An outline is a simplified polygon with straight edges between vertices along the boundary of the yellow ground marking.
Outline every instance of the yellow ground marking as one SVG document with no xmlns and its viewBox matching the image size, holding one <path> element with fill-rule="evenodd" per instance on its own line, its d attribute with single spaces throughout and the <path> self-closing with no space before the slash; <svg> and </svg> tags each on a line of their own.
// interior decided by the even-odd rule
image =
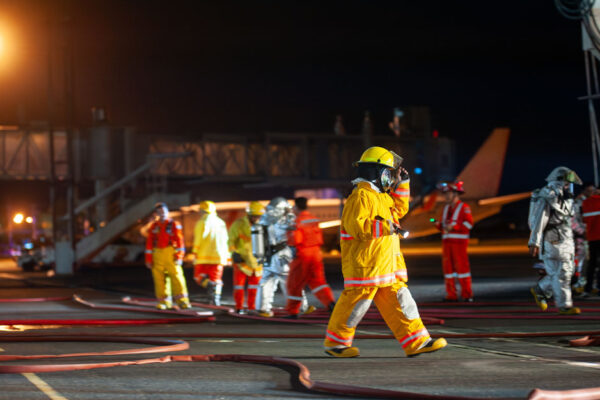
<svg viewBox="0 0 600 400">
<path fill-rule="evenodd" d="M 44 381 L 35 374 L 33 373 L 21 373 L 26 378 L 42 392 L 46 395 L 52 400 L 69 400 L 63 396 L 58 393 Z"/>
</svg>

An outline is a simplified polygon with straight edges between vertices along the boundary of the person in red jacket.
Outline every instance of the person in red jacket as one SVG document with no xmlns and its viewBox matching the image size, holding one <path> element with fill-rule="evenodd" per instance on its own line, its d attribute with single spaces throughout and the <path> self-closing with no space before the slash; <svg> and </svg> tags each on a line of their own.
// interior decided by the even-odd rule
<svg viewBox="0 0 600 400">
<path fill-rule="evenodd" d="M 296 258 L 292 261 L 287 281 L 287 302 L 286 309 L 290 318 L 296 318 L 300 312 L 303 299 L 302 292 L 305 286 L 309 286 L 314 296 L 329 310 L 333 310 L 335 303 L 331 288 L 326 282 L 320 247 L 323 243 L 323 238 L 318 219 L 307 210 L 307 198 L 298 196 L 295 200 L 295 206 L 297 211 L 296 228 L 290 235 L 290 244 L 296 248 Z"/>
<path fill-rule="evenodd" d="M 586 282 L 582 296 L 584 298 L 600 288 L 600 270 L 598 269 L 600 253 L 600 193 L 595 187 L 591 195 L 584 200 L 582 204 L 581 209 L 583 220 L 586 226 L 586 238 L 588 242 L 589 252 L 589 259 L 586 271 Z"/>
<path fill-rule="evenodd" d="M 187 309 L 191 307 L 182 266 L 185 250 L 181 225 L 169 217 L 169 211 L 166 203 L 156 203 L 155 210 L 156 220 L 150 225 L 146 242 L 145 259 L 145 264 L 152 272 L 156 297 L 158 301 L 157 308 L 163 310 L 172 308 L 172 300 L 171 295 L 181 309 Z"/>
<path fill-rule="evenodd" d="M 443 193 L 446 203 L 440 220 L 436 222 L 436 226 L 442 233 L 442 264 L 445 282 L 446 294 L 445 301 L 458 301 L 456 285 L 457 278 L 461 288 L 461 297 L 464 301 L 473 302 L 473 296 L 470 268 L 467 250 L 469 239 L 469 233 L 473 226 L 473 220 L 469 206 L 460 200 L 459 195 L 464 193 L 462 180 L 454 182 L 444 182 L 437 185 L 438 189 Z"/>
</svg>

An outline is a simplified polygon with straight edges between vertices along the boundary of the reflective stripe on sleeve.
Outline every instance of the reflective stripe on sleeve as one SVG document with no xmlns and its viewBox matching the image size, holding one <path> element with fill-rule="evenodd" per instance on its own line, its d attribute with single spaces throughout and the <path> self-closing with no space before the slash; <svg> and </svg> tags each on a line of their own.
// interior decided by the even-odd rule
<svg viewBox="0 0 600 400">
<path fill-rule="evenodd" d="M 448 274 L 444 274 L 444 278 L 447 279 L 452 279 L 457 277 L 459 276 L 455 273 L 452 273 Z"/>
<path fill-rule="evenodd" d="M 404 349 L 406 347 L 416 340 L 421 337 L 430 337 L 429 333 L 426 328 L 423 328 L 415 332 L 411 333 L 398 340 Z"/>
<path fill-rule="evenodd" d="M 244 290 L 244 286 L 242 285 L 235 285 L 234 288 L 234 290 Z"/>
<path fill-rule="evenodd" d="M 398 277 L 406 280 L 408 278 L 407 274 L 407 270 L 405 269 L 395 270 L 395 275 Z"/>
<path fill-rule="evenodd" d="M 177 248 L 176 251 L 179 252 L 185 252 L 185 248 Z"/>
<path fill-rule="evenodd" d="M 469 229 L 472 229 L 472 226 L 469 222 L 465 221 L 464 220 L 463 225 Z"/>
<path fill-rule="evenodd" d="M 394 192 L 391 193 L 392 195 L 393 196 L 401 198 L 406 198 L 410 196 L 410 190 L 408 189 L 397 188 Z"/>
<path fill-rule="evenodd" d="M 396 277 L 394 272 L 389 274 L 381 275 L 372 277 L 358 278 L 344 278 L 344 287 L 351 287 L 372 286 L 381 284 L 385 284 L 392 283 L 396 282 Z"/>
<path fill-rule="evenodd" d="M 318 219 L 306 219 L 308 220 L 304 220 L 300 221 L 301 224 L 318 223 L 321 221 Z"/>
<path fill-rule="evenodd" d="M 329 330 L 327 330 L 326 333 L 326 338 L 330 340 L 344 345 L 349 346 L 352 344 L 353 337 L 348 338 L 344 338 Z"/>
<path fill-rule="evenodd" d="M 600 215 L 600 211 L 592 211 L 594 212 L 590 212 L 584 213 L 581 215 L 584 217 L 589 217 L 593 216 Z"/>
<path fill-rule="evenodd" d="M 343 230 L 341 230 L 340 233 L 341 240 L 350 240 L 355 239 L 345 231 Z"/>
<path fill-rule="evenodd" d="M 471 277 L 471 274 L 469 273 L 464 273 L 460 274 L 457 274 L 457 277 L 460 278 L 464 278 Z"/>
<path fill-rule="evenodd" d="M 303 297 L 299 296 L 294 296 L 288 295 L 287 298 L 288 299 L 290 300 L 303 301 Z"/>
<path fill-rule="evenodd" d="M 145 251 L 146 254 L 152 254 L 153 252 L 153 250 L 147 249 Z"/>
<path fill-rule="evenodd" d="M 259 287 L 259 285 L 248 285 L 248 289 L 258 289 Z"/>
</svg>

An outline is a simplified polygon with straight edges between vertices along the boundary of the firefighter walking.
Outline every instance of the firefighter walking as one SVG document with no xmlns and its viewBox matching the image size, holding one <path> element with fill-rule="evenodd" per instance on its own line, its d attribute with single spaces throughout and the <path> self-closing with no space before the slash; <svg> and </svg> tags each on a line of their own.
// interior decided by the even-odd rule
<svg viewBox="0 0 600 400">
<path fill-rule="evenodd" d="M 233 272 L 233 294 L 235 305 L 236 313 L 241 314 L 255 311 L 256 307 L 256 299 L 263 268 L 262 264 L 259 264 L 253 253 L 251 235 L 251 226 L 256 224 L 265 211 L 263 205 L 256 201 L 252 201 L 245 210 L 248 214 L 234 221 L 229 230 L 229 238 L 228 242 L 229 248 L 232 252 Z M 245 288 L 247 282 L 247 307 L 244 308 Z"/>
<path fill-rule="evenodd" d="M 309 286 L 314 296 L 328 309 L 332 311 L 335 303 L 332 291 L 325 278 L 324 269 L 320 247 L 323 243 L 323 236 L 319 224 L 319 220 L 307 210 L 307 199 L 303 197 L 295 198 L 295 206 L 297 211 L 296 228 L 290 235 L 290 244 L 296 248 L 296 258 L 291 262 L 287 283 L 287 301 L 286 310 L 291 318 L 297 318 L 303 302 L 303 290 L 305 286 Z"/>
<path fill-rule="evenodd" d="M 335 306 L 329 321 L 324 342 L 325 352 L 333 357 L 357 357 L 360 350 L 352 345 L 357 326 L 374 302 L 389 328 L 400 343 L 407 357 L 441 349 L 447 344 L 444 338 L 433 340 L 421 320 L 417 306 L 406 284 L 407 279 L 404 261 L 401 255 L 399 236 L 401 229 L 397 220 L 409 211 L 409 179 L 407 171 L 400 166 L 402 158 L 382 147 L 371 147 L 364 152 L 356 164 L 359 178 L 353 181 L 354 188 L 343 209 L 341 225 L 341 247 L 344 288 Z"/>
<path fill-rule="evenodd" d="M 443 193 L 446 202 L 440 220 L 436 222 L 436 226 L 442 233 L 442 264 L 446 293 L 445 301 L 458 301 L 456 285 L 456 279 L 461 286 L 461 297 L 463 301 L 472 302 L 473 298 L 472 283 L 469 260 L 467 252 L 470 231 L 474 225 L 470 207 L 459 199 L 459 195 L 464 193 L 462 180 L 455 182 L 445 182 L 438 184 L 438 189 Z"/>
<path fill-rule="evenodd" d="M 156 220 L 150 225 L 146 242 L 145 259 L 145 264 L 152 272 L 158 309 L 164 310 L 172 308 L 172 300 L 175 300 L 178 306 L 183 309 L 187 309 L 191 307 L 189 300 L 187 287 L 182 267 L 183 258 L 185 253 L 181 225 L 168 217 L 169 211 L 166 203 L 156 203 L 155 210 Z"/>
<path fill-rule="evenodd" d="M 222 278 L 224 265 L 227 265 L 229 260 L 228 239 L 227 227 L 224 221 L 216 215 L 216 204 L 211 201 L 203 201 L 199 204 L 200 212 L 200 218 L 197 222 L 194 229 L 194 241 L 193 252 L 195 256 L 194 267 L 194 280 L 202 287 L 208 289 L 211 304 L 220 305 L 221 295 L 223 285 Z"/>
</svg>

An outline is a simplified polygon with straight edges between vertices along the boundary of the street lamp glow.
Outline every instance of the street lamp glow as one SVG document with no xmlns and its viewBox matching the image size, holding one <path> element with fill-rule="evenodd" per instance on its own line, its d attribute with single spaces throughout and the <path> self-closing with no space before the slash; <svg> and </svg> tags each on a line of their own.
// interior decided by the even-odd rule
<svg viewBox="0 0 600 400">
<path fill-rule="evenodd" d="M 24 219 L 24 215 L 21 213 L 16 213 L 13 218 L 13 222 L 17 224 L 21 224 L 22 223 Z"/>
<path fill-rule="evenodd" d="M 25 218 L 25 222 L 29 224 L 33 223 L 33 218 L 30 216 L 29 216 Z"/>
</svg>

